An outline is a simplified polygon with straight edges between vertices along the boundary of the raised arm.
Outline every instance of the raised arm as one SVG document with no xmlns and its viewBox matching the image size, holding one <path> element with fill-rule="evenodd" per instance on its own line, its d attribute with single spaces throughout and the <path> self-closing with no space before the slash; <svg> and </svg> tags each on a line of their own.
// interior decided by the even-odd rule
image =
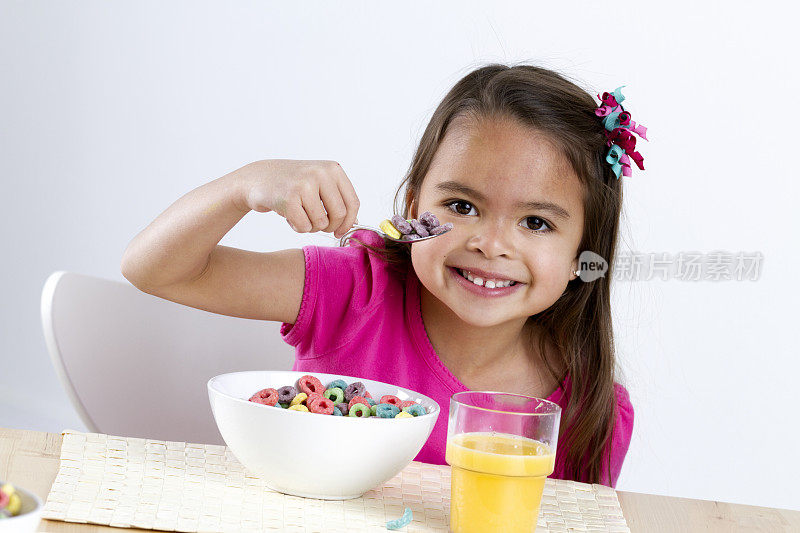
<svg viewBox="0 0 800 533">
<path fill-rule="evenodd" d="M 292 249 L 273 252 L 254 252 L 218 245 L 223 236 L 250 211 L 266 212 L 273 211 L 286 218 L 291 227 L 297 232 L 332 231 L 338 238 L 351 227 L 357 215 L 359 202 L 351 183 L 338 163 L 330 161 L 264 160 L 249 164 L 188 193 L 175 202 L 132 240 L 123 255 L 121 266 L 122 275 L 140 290 L 171 301 L 217 313 L 245 318 L 294 322 L 299 311 L 304 282 L 305 267 L 302 249 Z"/>
</svg>

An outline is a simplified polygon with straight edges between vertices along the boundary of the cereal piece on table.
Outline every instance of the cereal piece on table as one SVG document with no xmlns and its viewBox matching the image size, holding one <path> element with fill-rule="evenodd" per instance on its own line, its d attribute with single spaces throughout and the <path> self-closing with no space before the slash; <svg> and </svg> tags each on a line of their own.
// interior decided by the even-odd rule
<svg viewBox="0 0 800 533">
<path fill-rule="evenodd" d="M 287 409 L 289 410 L 293 410 L 303 412 L 309 412 L 309 410 L 307 406 L 300 404 L 294 404 L 296 405 L 292 405 Z"/>
<path fill-rule="evenodd" d="M 308 395 L 306 393 L 300 392 L 302 393 L 297 394 L 294 399 L 290 402 L 290 407 L 301 404 L 307 399 Z"/>
<path fill-rule="evenodd" d="M 438 235 L 444 233 L 454 228 L 453 224 L 448 222 L 442 225 L 430 229 L 430 234 L 433 235 Z"/>
<path fill-rule="evenodd" d="M 413 233 L 413 229 L 409 223 L 402 216 L 398 215 L 394 215 L 391 219 L 393 226 L 399 230 L 403 235 L 407 235 Z"/>
<path fill-rule="evenodd" d="M 361 403 L 357 403 L 350 407 L 348 416 L 355 417 L 364 417 L 362 418 L 370 417 L 370 408 L 366 405 Z"/>
<path fill-rule="evenodd" d="M 414 416 L 408 412 L 402 411 L 403 412 L 399 412 L 394 418 L 413 418 Z"/>
<path fill-rule="evenodd" d="M 270 388 L 266 388 L 255 393 L 248 401 L 265 405 L 274 406 L 278 401 L 278 393 L 276 389 Z"/>
<path fill-rule="evenodd" d="M 352 383 L 345 388 L 345 401 L 348 402 L 355 396 L 364 396 L 366 389 L 365 385 L 362 382 L 358 381 Z"/>
<path fill-rule="evenodd" d="M 321 394 L 323 393 L 325 389 L 319 379 L 312 375 L 305 375 L 298 379 L 298 389 L 307 394 L 314 392 Z"/>
<path fill-rule="evenodd" d="M 423 224 L 418 221 L 412 218 L 409 222 L 412 227 L 417 235 L 421 237 L 428 237 L 430 234 Z"/>
<path fill-rule="evenodd" d="M 440 225 L 438 218 L 432 213 L 428 211 L 424 211 L 419 217 L 419 221 L 426 229 L 430 230 Z"/>
<path fill-rule="evenodd" d="M 401 518 L 393 520 L 387 521 L 386 528 L 390 530 L 395 530 L 403 527 L 407 525 L 412 522 L 413 516 L 412 508 L 406 507 L 403 514 Z"/>
<path fill-rule="evenodd" d="M 383 220 L 379 225 L 379 227 L 385 234 L 394 239 L 400 239 L 402 235 L 400 231 L 394 226 L 390 220 Z"/>
<path fill-rule="evenodd" d="M 290 403 L 294 398 L 297 394 L 297 389 L 292 386 L 285 386 L 278 389 L 278 401 L 281 403 Z"/>
</svg>

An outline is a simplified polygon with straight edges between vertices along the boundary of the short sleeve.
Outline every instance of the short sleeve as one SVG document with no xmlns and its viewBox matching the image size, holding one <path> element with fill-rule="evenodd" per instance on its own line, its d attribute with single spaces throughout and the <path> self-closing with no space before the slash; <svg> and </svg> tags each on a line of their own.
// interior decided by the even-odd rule
<svg viewBox="0 0 800 533">
<path fill-rule="evenodd" d="M 389 274 L 385 260 L 376 253 L 372 253 L 352 239 L 347 247 L 303 246 L 305 261 L 304 286 L 300 309 L 295 324 L 283 323 L 280 331 L 285 342 L 296 347 L 296 359 L 307 359 L 319 357 L 346 344 L 363 328 L 369 318 L 370 310 L 381 304 L 389 281 Z M 383 240 L 373 232 L 358 231 L 353 237 L 373 247 L 383 247 Z"/>
<path fill-rule="evenodd" d="M 629 398 L 629 394 L 626 388 L 615 382 L 616 404 L 616 413 L 614 427 L 608 457 L 610 457 L 610 467 L 611 479 L 609 484 L 606 474 L 606 469 L 602 468 L 601 479 L 601 483 L 615 487 L 618 478 L 631 441 L 634 422 L 634 410 Z"/>
</svg>

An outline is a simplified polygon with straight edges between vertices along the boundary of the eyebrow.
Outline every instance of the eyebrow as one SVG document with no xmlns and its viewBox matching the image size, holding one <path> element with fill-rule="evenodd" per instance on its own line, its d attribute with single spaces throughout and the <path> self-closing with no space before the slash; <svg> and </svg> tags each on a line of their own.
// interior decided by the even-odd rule
<svg viewBox="0 0 800 533">
<path fill-rule="evenodd" d="M 531 201 L 529 202 L 516 202 L 515 207 L 526 210 L 536 211 L 537 210 L 543 210 L 551 212 L 553 215 L 563 219 L 569 219 L 570 215 L 566 209 L 554 203 L 545 201 Z M 470 196 L 480 201 L 485 201 L 485 196 L 481 193 L 474 189 L 456 181 L 449 180 L 436 185 L 434 188 L 440 191 Z"/>
</svg>

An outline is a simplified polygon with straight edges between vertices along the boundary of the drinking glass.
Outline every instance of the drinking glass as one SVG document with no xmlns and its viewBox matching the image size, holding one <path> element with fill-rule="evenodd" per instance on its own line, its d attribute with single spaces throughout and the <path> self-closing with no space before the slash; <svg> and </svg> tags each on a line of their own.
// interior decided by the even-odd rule
<svg viewBox="0 0 800 533">
<path fill-rule="evenodd" d="M 467 391 L 454 394 L 450 401 L 445 461 L 451 466 L 450 532 L 459 533 L 481 532 L 530 533 L 535 530 L 545 479 L 554 469 L 561 408 L 548 400 L 516 394 L 486 391 Z"/>
</svg>

